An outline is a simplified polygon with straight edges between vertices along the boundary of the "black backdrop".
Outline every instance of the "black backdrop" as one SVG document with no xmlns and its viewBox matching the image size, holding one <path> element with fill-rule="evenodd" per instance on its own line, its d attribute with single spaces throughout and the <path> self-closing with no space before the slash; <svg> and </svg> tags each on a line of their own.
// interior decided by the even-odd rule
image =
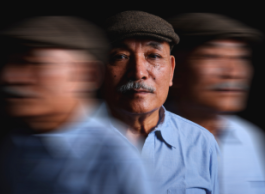
<svg viewBox="0 0 265 194">
<path fill-rule="evenodd" d="M 1 2 L 0 6 L 0 29 L 20 19 L 33 16 L 48 15 L 69 15 L 82 17 L 91 21 L 101 26 L 106 18 L 121 11 L 130 10 L 142 10 L 159 16 L 163 18 L 167 18 L 174 15 L 187 12 L 210 12 L 223 14 L 232 17 L 245 23 L 250 26 L 256 28 L 265 33 L 265 11 L 261 1 L 258 3 L 254 1 L 246 1 L 244 4 L 243 1 L 211 1 L 211 3 L 206 1 L 163 0 L 157 1 L 147 1 L 143 0 L 131 1 L 104 1 L 100 0 L 88 1 L 78 1 L 74 0 L 70 1 L 56 1 L 56 0 L 28 2 L 24 0 L 18 1 Z M 248 105 L 246 109 L 238 114 L 248 120 L 260 127 L 265 133 L 265 91 L 265 72 L 263 71 L 265 64 L 265 40 L 263 43 L 255 48 L 253 54 L 253 64 L 255 72 L 248 101 Z"/>
</svg>

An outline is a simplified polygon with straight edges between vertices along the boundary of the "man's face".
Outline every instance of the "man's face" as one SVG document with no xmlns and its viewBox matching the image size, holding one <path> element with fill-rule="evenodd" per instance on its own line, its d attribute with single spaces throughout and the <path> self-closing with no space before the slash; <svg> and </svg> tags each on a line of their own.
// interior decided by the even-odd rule
<svg viewBox="0 0 265 194">
<path fill-rule="evenodd" d="M 106 99 L 109 105 L 110 106 L 123 111 L 135 114 L 145 114 L 159 109 L 165 101 L 167 97 L 169 88 L 172 84 L 173 73 L 175 65 L 174 61 L 174 57 L 170 55 L 170 45 L 166 42 L 161 42 L 149 39 L 126 39 L 112 49 L 110 55 L 110 61 L 107 67 L 105 83 L 104 87 Z"/>
<path fill-rule="evenodd" d="M 10 54 L 6 63 L 2 69 L 0 76 L 1 91 L 4 96 L 6 110 L 11 116 L 22 117 L 30 117 L 65 113 L 69 112 L 78 101 L 77 92 L 81 90 L 82 85 L 74 75 L 81 76 L 76 68 L 74 57 L 68 50 L 58 49 L 33 49 L 23 53 Z"/>
<path fill-rule="evenodd" d="M 244 108 L 248 89 L 252 75 L 252 67 L 249 60 L 250 55 L 250 51 L 243 42 L 227 39 L 229 40 L 215 40 L 198 47 L 190 53 L 183 67 L 184 71 L 180 71 L 183 75 L 176 79 L 180 86 L 180 93 L 181 99 L 193 106 L 201 107 L 203 109 L 208 109 L 219 112 L 230 112 L 239 111 Z"/>
</svg>

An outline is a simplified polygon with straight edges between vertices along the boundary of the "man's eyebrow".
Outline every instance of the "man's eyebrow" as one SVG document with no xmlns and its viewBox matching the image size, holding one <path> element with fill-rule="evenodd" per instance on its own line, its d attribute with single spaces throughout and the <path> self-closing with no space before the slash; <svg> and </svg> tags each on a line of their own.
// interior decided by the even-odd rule
<svg viewBox="0 0 265 194">
<path fill-rule="evenodd" d="M 155 41 L 151 41 L 147 43 L 146 46 L 149 46 L 155 49 L 161 50 L 162 48 L 162 47 L 161 43 Z"/>
</svg>

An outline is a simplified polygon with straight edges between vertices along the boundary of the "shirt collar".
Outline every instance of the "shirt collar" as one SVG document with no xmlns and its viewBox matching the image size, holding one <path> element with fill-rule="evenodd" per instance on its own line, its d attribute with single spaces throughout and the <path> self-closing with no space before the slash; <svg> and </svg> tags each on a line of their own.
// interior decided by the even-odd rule
<svg viewBox="0 0 265 194">
<path fill-rule="evenodd" d="M 171 122 L 171 117 L 170 112 L 167 111 L 163 105 L 160 109 L 159 113 L 159 117 L 160 117 L 159 121 L 154 131 L 160 131 L 163 139 L 164 140 L 166 144 L 168 144 L 173 147 L 176 148 L 177 146 L 177 141 L 176 139 L 178 135 L 176 129 L 175 130 L 176 124 L 174 127 L 172 121 Z"/>
<path fill-rule="evenodd" d="M 177 139 L 176 141 L 177 133 L 175 129 L 174 131 L 174 127 L 172 125 L 171 121 L 171 117 L 170 113 L 166 110 L 164 106 L 162 106 L 159 111 L 159 120 L 157 125 L 153 131 L 149 133 L 156 133 L 156 131 L 161 133 L 163 139 L 166 144 L 168 144 L 173 147 L 177 147 Z M 102 103 L 102 104 L 97 113 L 99 115 L 103 118 L 105 118 L 111 127 L 115 129 L 115 130 L 123 135 L 126 139 L 128 141 L 124 133 L 122 133 L 126 127 L 125 124 L 122 123 L 112 118 L 106 103 Z"/>
<path fill-rule="evenodd" d="M 241 143 L 238 136 L 237 131 L 237 125 L 236 127 L 232 121 L 231 123 L 231 116 L 219 116 L 219 117 L 221 121 L 222 125 L 219 131 L 218 138 L 218 140 L 222 142 L 223 143 Z"/>
</svg>

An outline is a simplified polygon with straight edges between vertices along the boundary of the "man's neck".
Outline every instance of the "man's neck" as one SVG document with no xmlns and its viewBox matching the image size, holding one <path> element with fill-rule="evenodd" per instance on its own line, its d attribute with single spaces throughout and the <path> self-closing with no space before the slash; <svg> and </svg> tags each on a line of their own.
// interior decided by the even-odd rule
<svg viewBox="0 0 265 194">
<path fill-rule="evenodd" d="M 78 122 L 80 110 L 82 106 L 86 106 L 87 109 L 89 109 L 85 111 L 89 114 L 89 110 L 90 112 L 93 108 L 94 103 L 90 101 L 85 101 L 87 102 L 81 101 L 83 102 L 77 102 L 71 107 L 69 107 L 69 109 L 64 111 L 60 113 L 57 113 L 44 115 L 32 117 L 29 117 L 18 119 L 36 133 L 45 133 L 58 130 L 59 129 L 63 128 L 63 126 L 68 124 L 72 122 Z M 91 104 L 91 109 L 90 107 Z"/>
<path fill-rule="evenodd" d="M 132 113 L 118 109 L 112 109 L 110 106 L 111 112 L 111 113 L 116 119 L 120 120 L 126 124 L 131 132 L 142 136 L 146 136 L 155 128 L 158 123 L 159 119 L 159 113 L 160 109 L 157 109 L 148 113 L 137 114 L 133 113 Z"/>
<path fill-rule="evenodd" d="M 178 113 L 177 114 L 202 126 L 212 133 L 215 137 L 217 136 L 220 129 L 222 125 L 222 120 L 221 122 L 219 115 L 220 115 L 218 112 L 190 105 L 183 103 L 176 103 L 175 106 L 177 106 Z"/>
<path fill-rule="evenodd" d="M 128 127 L 124 130 L 125 134 L 124 134 L 129 141 L 140 150 L 141 150 L 144 144 L 145 140 L 148 135 L 157 125 L 159 121 L 159 115 L 160 109 L 155 110 L 151 112 L 144 114 L 136 114 L 117 109 L 112 109 L 110 106 L 110 109 L 112 116 L 126 124 Z"/>
</svg>

